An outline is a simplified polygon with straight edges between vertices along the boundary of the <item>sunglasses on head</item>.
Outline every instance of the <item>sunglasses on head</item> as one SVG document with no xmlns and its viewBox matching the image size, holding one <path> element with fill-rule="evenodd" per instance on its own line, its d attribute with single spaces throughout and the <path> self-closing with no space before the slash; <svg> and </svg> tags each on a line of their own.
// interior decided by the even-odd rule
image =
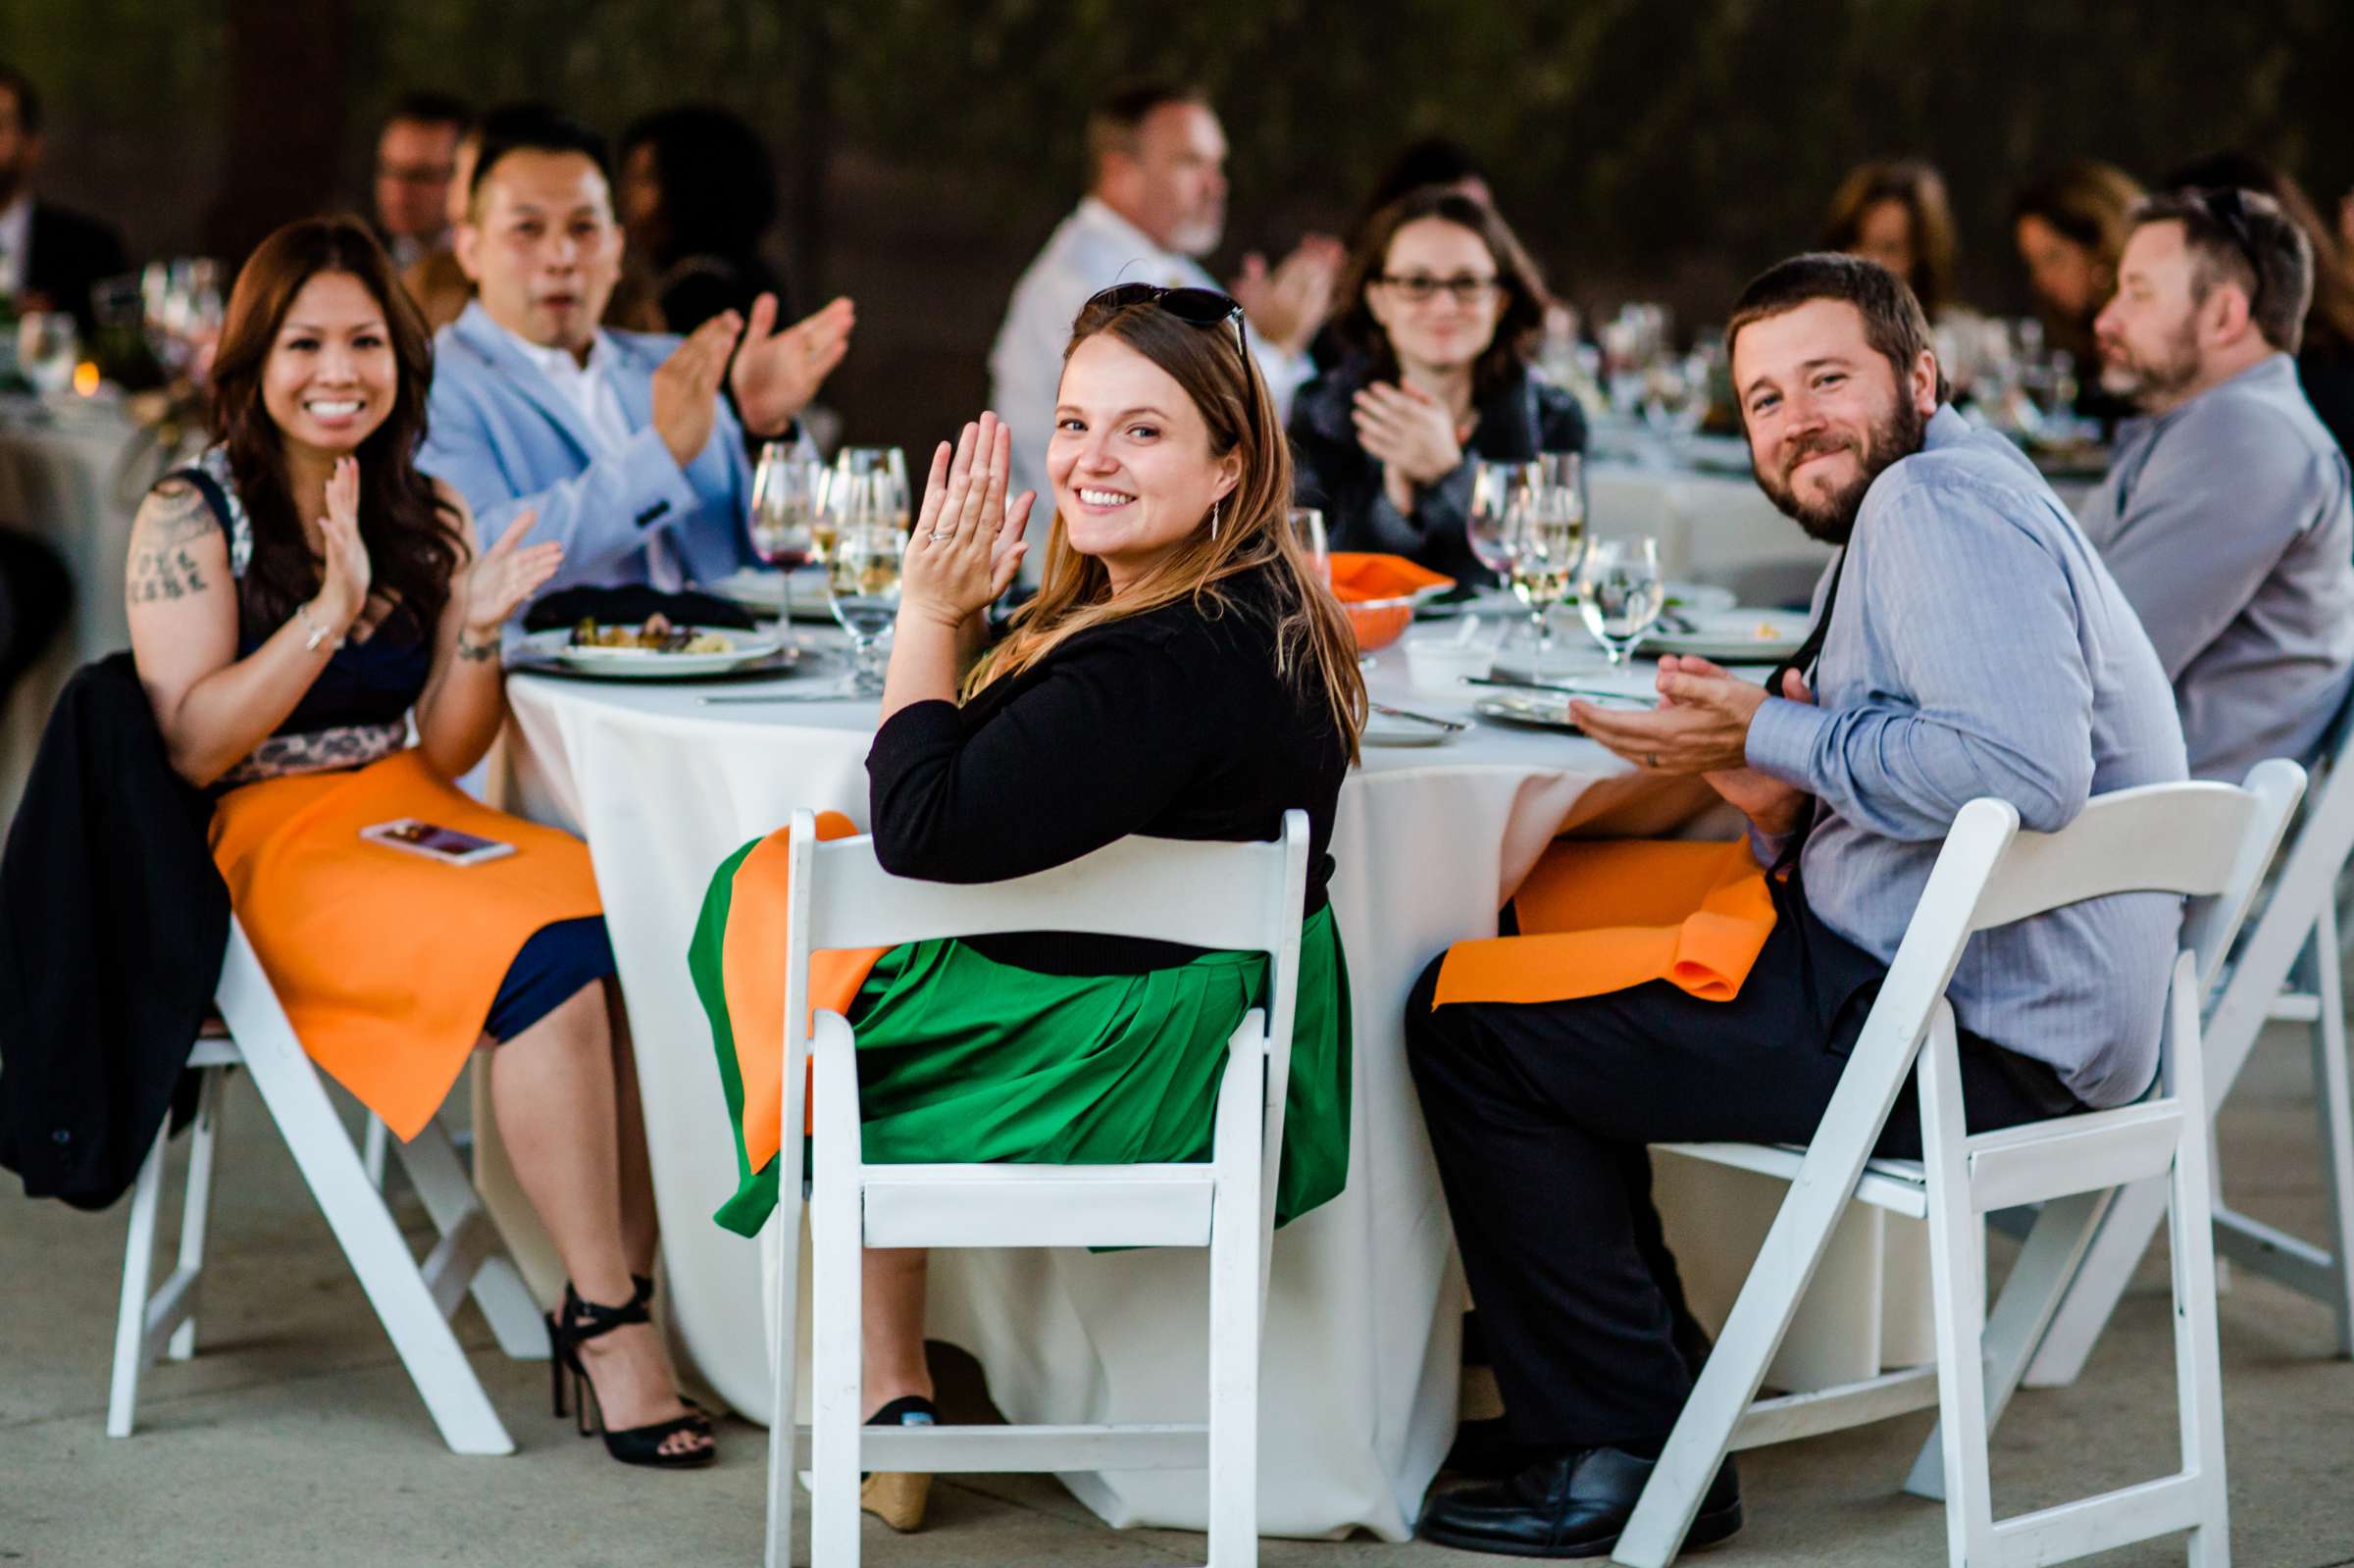
<svg viewBox="0 0 2354 1568">
<path fill-rule="evenodd" d="M 1214 289 L 1199 287 L 1167 287 L 1142 282 L 1115 284 L 1092 295 L 1086 308 L 1113 310 L 1150 304 L 1194 328 L 1214 329 L 1233 322 L 1238 349 L 1248 357 L 1245 309 L 1230 296 Z"/>
</svg>

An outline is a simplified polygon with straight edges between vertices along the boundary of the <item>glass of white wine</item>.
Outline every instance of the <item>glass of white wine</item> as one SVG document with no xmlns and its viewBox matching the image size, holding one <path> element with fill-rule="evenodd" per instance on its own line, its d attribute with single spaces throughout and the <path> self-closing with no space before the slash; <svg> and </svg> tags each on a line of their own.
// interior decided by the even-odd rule
<svg viewBox="0 0 2354 1568">
<path fill-rule="evenodd" d="M 1530 609 L 1537 643 L 1532 657 L 1531 680 L 1542 683 L 1545 678 L 1545 662 L 1553 647 L 1550 612 L 1569 596 L 1583 553 L 1583 516 L 1573 522 L 1564 515 L 1564 509 L 1540 497 L 1530 507 L 1528 520 L 1516 536 L 1508 581 L 1515 595 Z"/>
<path fill-rule="evenodd" d="M 905 534 L 889 523 L 870 519 L 844 524 L 827 560 L 829 606 L 834 617 L 852 640 L 853 655 L 849 694 L 863 696 L 879 695 L 884 685 L 883 651 L 898 611 Z"/>
<path fill-rule="evenodd" d="M 1621 666 L 1656 624 L 1664 609 L 1665 587 L 1660 572 L 1657 540 L 1648 536 L 1593 541 L 1577 576 L 1578 604 L 1586 627 L 1601 645 L 1612 667 Z"/>
<path fill-rule="evenodd" d="M 897 447 L 844 447 L 836 457 L 836 473 L 870 481 L 870 495 L 875 516 L 895 524 L 903 533 L 908 529 L 911 515 L 910 495 L 904 450 Z"/>
</svg>

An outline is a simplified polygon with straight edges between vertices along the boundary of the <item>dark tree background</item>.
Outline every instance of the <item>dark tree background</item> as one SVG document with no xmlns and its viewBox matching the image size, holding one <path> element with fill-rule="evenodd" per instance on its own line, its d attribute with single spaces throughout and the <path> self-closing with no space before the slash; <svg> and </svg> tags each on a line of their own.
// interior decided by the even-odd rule
<svg viewBox="0 0 2354 1568">
<path fill-rule="evenodd" d="M 375 120 L 398 90 L 431 84 L 478 99 L 545 96 L 607 127 L 685 98 L 725 103 L 762 128 L 777 153 L 788 212 L 775 243 L 802 300 L 847 290 L 861 305 L 857 345 L 828 391 L 855 436 L 917 443 L 980 405 L 986 355 L 1011 281 L 1079 189 L 1078 122 L 1107 82 L 1140 75 L 1191 76 L 1213 89 L 1234 146 L 1227 269 L 1245 248 L 1283 248 L 1305 228 L 1343 228 L 1390 153 L 1412 136 L 1449 133 L 1490 163 L 1503 206 L 1567 296 L 1596 311 L 1629 297 L 1665 299 L 1687 325 L 1714 321 L 1748 272 L 1815 239 L 1829 189 L 1864 157 L 1917 153 L 1944 168 L 1960 211 L 1965 295 L 1989 310 L 2024 306 L 2003 217 L 2016 187 L 2070 156 L 2105 157 L 2145 177 L 2218 146 L 2242 145 L 2285 162 L 2329 209 L 2354 180 L 2354 5 L 2347 0 L 2243 0 L 2227 5 L 1895 0 L 1201 0 L 1145 10 L 1119 0 L 10 0 L 0 15 L 0 54 L 34 74 L 52 101 L 48 190 L 122 223 L 138 252 L 238 251 L 278 222 L 321 206 L 362 204 Z"/>
</svg>

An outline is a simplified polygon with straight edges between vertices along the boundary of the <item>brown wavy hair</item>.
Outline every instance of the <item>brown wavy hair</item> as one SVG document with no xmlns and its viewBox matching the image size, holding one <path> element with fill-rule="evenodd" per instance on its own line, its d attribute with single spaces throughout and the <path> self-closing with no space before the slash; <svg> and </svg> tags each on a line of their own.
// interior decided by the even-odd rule
<svg viewBox="0 0 2354 1568">
<path fill-rule="evenodd" d="M 425 322 L 402 286 L 384 250 L 360 219 L 339 216 L 305 219 L 277 229 L 257 248 L 235 278 L 212 374 L 213 428 L 225 445 L 232 477 L 253 530 L 253 555 L 240 586 L 240 620 L 248 633 L 273 632 L 320 587 L 321 572 L 290 491 L 281 430 L 264 405 L 263 372 L 288 311 L 304 284 L 320 274 L 347 274 L 366 287 L 384 314 L 397 369 L 394 406 L 357 449 L 362 474 L 358 527 L 372 565 L 371 598 L 385 597 L 392 607 L 380 631 L 429 641 L 468 549 L 456 513 L 414 463 L 426 427 L 433 350 Z"/>
<path fill-rule="evenodd" d="M 1908 159 L 1865 163 L 1854 170 L 1841 183 L 1832 198 L 1820 249 L 1844 253 L 1857 248 L 1866 213 L 1886 200 L 1898 203 L 1907 212 L 1914 262 L 1906 280 L 1926 314 L 1933 318 L 1952 297 L 1957 248 L 1957 228 L 1944 180 L 1936 169 L 1924 161 Z"/>
<path fill-rule="evenodd" d="M 1313 577 L 1290 522 L 1294 482 L 1289 448 L 1268 388 L 1248 352 L 1238 352 L 1238 322 L 1206 329 L 1146 303 L 1121 307 L 1086 306 L 1077 318 L 1063 361 L 1086 339 L 1108 333 L 1176 379 L 1205 421 L 1212 457 L 1241 456 L 1241 477 L 1219 505 L 1215 535 L 1204 522 L 1125 592 L 1115 597 L 1103 563 L 1071 547 L 1062 518 L 1053 523 L 1040 592 L 1014 615 L 1010 632 L 968 678 L 967 694 L 1035 665 L 1071 637 L 1089 629 L 1189 600 L 1206 617 L 1215 618 L 1238 608 L 1226 585 L 1246 574 L 1257 574 L 1272 591 L 1277 676 L 1322 700 L 1354 762 L 1368 703 L 1353 632 L 1332 593 Z"/>
<path fill-rule="evenodd" d="M 1506 298 L 1490 342 L 1473 365 L 1474 400 L 1482 400 L 1522 372 L 1551 301 L 1540 269 L 1500 215 L 1486 203 L 1448 186 L 1424 186 L 1389 203 L 1369 220 L 1336 289 L 1339 313 L 1333 327 L 1344 341 L 1371 357 L 1374 379 L 1396 380 L 1400 373 L 1394 347 L 1366 302 L 1366 288 L 1386 270 L 1388 249 L 1399 230 L 1409 223 L 1434 218 L 1466 229 L 1479 237 L 1490 254 Z"/>
</svg>

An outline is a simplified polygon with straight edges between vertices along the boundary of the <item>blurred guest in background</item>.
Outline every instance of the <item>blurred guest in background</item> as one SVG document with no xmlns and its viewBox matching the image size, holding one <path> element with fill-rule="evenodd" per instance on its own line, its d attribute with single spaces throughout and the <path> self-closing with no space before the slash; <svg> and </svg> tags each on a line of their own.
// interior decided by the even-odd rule
<svg viewBox="0 0 2354 1568">
<path fill-rule="evenodd" d="M 55 310 L 72 314 L 84 340 L 94 335 L 93 284 L 128 270 L 121 237 L 110 226 L 34 197 L 32 184 L 43 147 L 42 102 L 33 82 L 20 71 L 0 62 L 0 297 L 12 298 L 19 311 Z"/>
<path fill-rule="evenodd" d="M 1015 433 L 1013 489 L 1051 495 L 1044 468 L 1063 361 L 1078 308 L 1100 289 L 1119 281 L 1216 288 L 1199 258 L 1216 250 L 1225 229 L 1227 144 L 1218 119 L 1200 88 L 1153 83 L 1120 91 L 1092 111 L 1086 128 L 1090 190 L 1018 281 L 991 355 L 992 404 Z M 1273 269 L 1254 253 L 1229 290 L 1248 312 L 1250 344 L 1282 413 L 1314 368 L 1306 348 L 1327 312 L 1344 254 L 1337 240 L 1309 234 Z M 1031 519 L 1032 543 L 1041 546 L 1049 509 L 1039 507 Z M 1032 564 L 1044 560 L 1043 546 L 1029 552 Z"/>
<path fill-rule="evenodd" d="M 457 149 L 472 113 L 464 102 L 443 92 L 420 91 L 402 95 L 384 122 L 376 145 L 374 182 L 375 225 L 396 267 L 407 269 L 436 252 L 446 250 L 453 222 L 448 197 L 458 175 Z"/>
<path fill-rule="evenodd" d="M 1430 137 L 1410 143 L 1398 154 L 1373 188 L 1352 232 L 1352 250 L 1361 241 L 1367 228 L 1382 211 L 1403 196 L 1436 185 L 1493 206 L 1494 194 L 1482 167 L 1461 144 L 1444 137 Z"/>
<path fill-rule="evenodd" d="M 2303 323 L 2302 347 L 2297 350 L 2297 374 L 2309 403 L 2343 450 L 2354 455 L 2354 272 L 2339 238 L 2293 177 L 2267 160 L 2241 151 L 2218 153 L 2172 172 L 2163 188 L 2241 188 L 2270 197 L 2288 221 L 2304 233 L 2311 251 L 2312 299 Z"/>
<path fill-rule="evenodd" d="M 402 283 L 424 316 L 430 329 L 435 331 L 455 321 L 473 296 L 473 284 L 458 262 L 448 238 L 465 219 L 481 138 L 480 124 L 469 123 L 458 138 L 452 164 L 453 176 L 445 190 L 444 238 L 440 247 L 409 264 L 402 272 Z"/>
<path fill-rule="evenodd" d="M 525 106 L 486 116 L 468 215 L 456 231 L 457 255 L 480 295 L 436 339 L 429 433 L 419 466 L 456 487 L 493 535 L 524 509 L 538 513 L 537 538 L 561 542 L 567 555 L 557 584 L 645 582 L 666 590 L 719 578 L 751 561 L 743 529 L 750 481 L 742 433 L 781 438 L 846 349 L 854 313 L 844 298 L 781 331 L 774 299 L 763 295 L 744 317 L 725 311 L 685 339 L 604 329 L 598 325 L 618 278 L 624 239 L 612 209 L 604 141 L 591 130 L 538 106 Z"/>
<path fill-rule="evenodd" d="M 1464 532 L 1476 460 L 1522 461 L 1546 451 L 1582 451 L 1586 427 L 1574 396 L 1528 373 L 1527 355 L 1548 301 L 1537 268 L 1505 223 L 1487 203 L 1444 187 L 1426 187 L 1391 204 L 1375 217 L 1344 275 L 1337 330 L 1352 352 L 1299 393 L 1290 421 L 1299 502 L 1323 510 L 1332 548 L 1397 553 L 1468 583 L 1494 581 L 1470 549 Z"/>
<path fill-rule="evenodd" d="M 16 680 L 42 657 L 73 606 L 73 583 L 65 564 L 44 541 L 13 529 L 0 526 L 0 705 L 4 705 Z"/>
<path fill-rule="evenodd" d="M 1857 255 L 1875 261 L 1906 281 L 1933 323 L 1952 305 L 1958 233 L 1943 178 L 1934 167 L 1923 160 L 1873 161 L 1859 166 L 1842 181 L 1832 199 L 1821 243 L 1823 249 Z"/>
<path fill-rule="evenodd" d="M 647 265 L 666 329 L 688 333 L 724 310 L 744 313 L 761 293 L 776 295 L 780 315 L 788 302 L 782 283 L 761 254 L 761 243 L 777 215 L 776 176 L 768 152 L 750 126 L 734 115 L 713 106 L 683 106 L 658 113 L 635 123 L 621 138 L 617 200 L 631 250 Z"/>
<path fill-rule="evenodd" d="M 2144 192 L 2131 177 L 2110 165 L 2085 161 L 2069 165 L 2020 194 L 2013 206 L 2014 237 L 2054 346 L 2075 354 L 2080 365 L 2090 366 L 2093 322 L 2115 290 L 2117 266 L 2127 231 L 2127 213 Z"/>
<path fill-rule="evenodd" d="M 2309 236 L 2267 195 L 2226 187 L 2152 197 L 2135 208 L 2116 296 L 2096 321 L 2104 382 L 2149 417 L 2124 424 L 2107 480 L 2078 510 L 2084 529 L 2145 626 L 2175 693 L 2193 776 L 2233 782 L 2264 757 L 2307 758 L 2322 738 L 2354 681 L 2354 513 L 2346 459 L 2300 391 L 2294 360 L 2314 275 Z"/>
</svg>

